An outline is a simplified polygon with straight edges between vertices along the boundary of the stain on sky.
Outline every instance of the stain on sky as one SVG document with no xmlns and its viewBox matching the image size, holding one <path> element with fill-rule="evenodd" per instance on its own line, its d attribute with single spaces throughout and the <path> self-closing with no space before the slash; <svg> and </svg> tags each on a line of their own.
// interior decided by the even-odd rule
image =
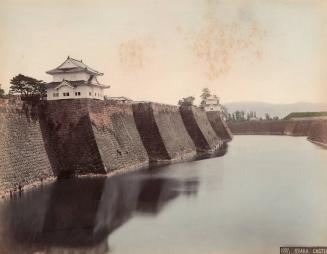
<svg viewBox="0 0 327 254">
<path fill-rule="evenodd" d="M 124 69 L 128 71 L 139 70 L 144 68 L 146 62 L 148 57 L 149 57 L 149 53 L 155 46 L 154 40 L 152 39 L 140 38 L 142 39 L 137 39 L 133 38 L 135 39 L 130 39 L 121 43 L 119 49 L 119 56 L 120 62 Z"/>
<path fill-rule="evenodd" d="M 263 56 L 262 50 L 260 49 L 259 42 L 264 38 L 265 31 L 259 27 L 258 23 L 246 7 L 240 8 L 237 21 L 228 23 L 220 21 L 217 12 L 215 12 L 215 8 L 219 7 L 218 1 L 208 0 L 208 11 L 205 17 L 204 26 L 196 32 L 192 32 L 190 38 L 192 43 L 191 47 L 194 55 L 197 59 L 205 68 L 205 74 L 208 80 L 217 80 L 220 76 L 229 72 L 233 66 L 236 57 L 243 52 L 248 52 L 254 56 L 254 59 L 261 60 Z"/>
</svg>

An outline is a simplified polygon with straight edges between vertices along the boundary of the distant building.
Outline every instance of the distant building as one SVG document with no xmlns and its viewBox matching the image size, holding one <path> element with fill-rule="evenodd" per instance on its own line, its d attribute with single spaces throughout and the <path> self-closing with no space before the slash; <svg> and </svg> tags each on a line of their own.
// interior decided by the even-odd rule
<svg viewBox="0 0 327 254">
<path fill-rule="evenodd" d="M 104 98 L 104 89 L 111 87 L 109 86 L 98 83 L 97 76 L 102 76 L 103 74 L 91 68 L 84 64 L 82 60 L 79 61 L 75 59 L 68 57 L 63 63 L 56 68 L 45 72 L 53 76 L 53 81 L 47 84 L 47 100 L 75 99 L 87 98 L 103 100 Z"/>
<path fill-rule="evenodd" d="M 219 98 L 215 95 L 211 95 L 204 99 L 203 105 L 202 105 L 206 112 L 207 111 L 222 111 L 222 110 L 221 106 L 219 102 Z"/>
</svg>

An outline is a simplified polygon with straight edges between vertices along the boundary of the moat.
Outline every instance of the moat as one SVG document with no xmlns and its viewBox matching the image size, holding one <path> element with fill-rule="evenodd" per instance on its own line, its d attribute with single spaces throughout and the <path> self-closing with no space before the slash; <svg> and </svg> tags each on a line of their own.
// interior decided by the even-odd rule
<svg viewBox="0 0 327 254">
<path fill-rule="evenodd" d="M 289 245 L 312 246 L 327 246 L 327 172 L 326 168 L 327 150 L 309 142 L 303 137 L 273 136 L 234 136 L 234 140 L 228 144 L 228 152 L 221 157 L 175 164 L 152 170 L 145 170 L 109 178 L 84 178 L 60 181 L 2 200 L 0 204 L 0 253 L 160 253 L 222 253 L 226 254 L 239 253 L 279 253 L 279 247 Z"/>
</svg>

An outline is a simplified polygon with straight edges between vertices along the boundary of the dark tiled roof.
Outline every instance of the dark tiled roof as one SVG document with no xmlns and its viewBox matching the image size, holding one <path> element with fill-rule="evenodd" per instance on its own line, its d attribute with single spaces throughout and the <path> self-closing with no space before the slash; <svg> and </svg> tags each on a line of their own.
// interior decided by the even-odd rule
<svg viewBox="0 0 327 254">
<path fill-rule="evenodd" d="M 68 57 L 65 61 L 65 62 L 61 64 L 61 65 L 54 69 L 47 71 L 48 74 L 63 73 L 78 72 L 82 71 L 87 72 L 91 74 L 98 75 L 103 75 L 103 73 L 101 73 L 91 68 L 82 62 L 82 60 L 80 61 L 73 58 Z M 67 61 L 68 61 L 73 64 L 73 67 L 63 67 Z"/>
<path fill-rule="evenodd" d="M 68 83 L 72 86 L 75 87 L 82 85 L 84 85 L 89 84 L 85 81 L 83 80 L 80 80 L 76 81 L 65 81 Z M 47 88 L 54 88 L 56 87 L 64 81 L 59 81 L 61 82 L 51 82 L 46 84 Z"/>
<path fill-rule="evenodd" d="M 51 82 L 46 84 L 46 87 L 49 88 L 55 88 L 63 82 L 66 81 L 68 84 L 76 88 L 77 87 L 82 85 L 95 86 L 106 88 L 108 88 L 111 86 L 108 86 L 100 84 L 93 84 L 87 81 L 83 80 L 74 81 L 70 81 L 64 80 L 65 81 L 56 82 Z"/>
</svg>

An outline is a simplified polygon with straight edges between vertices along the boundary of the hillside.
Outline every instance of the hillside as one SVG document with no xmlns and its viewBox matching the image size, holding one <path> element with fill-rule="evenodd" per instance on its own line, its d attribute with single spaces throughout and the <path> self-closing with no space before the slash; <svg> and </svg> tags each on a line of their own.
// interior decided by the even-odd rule
<svg viewBox="0 0 327 254">
<path fill-rule="evenodd" d="M 237 110 L 243 110 L 247 112 L 250 111 L 255 111 L 258 117 L 264 117 L 265 114 L 268 113 L 272 116 L 277 116 L 281 118 L 285 117 L 289 114 L 293 112 L 312 112 L 327 111 L 327 103 L 315 103 L 301 102 L 289 104 L 276 104 L 260 102 L 252 101 L 254 102 L 233 102 L 224 104 L 227 108 L 230 113 L 234 112 Z"/>
<path fill-rule="evenodd" d="M 314 118 L 323 117 L 327 117 L 327 113 L 326 111 L 324 112 L 295 112 L 291 113 L 284 118 L 284 120 L 288 120 L 296 118 L 302 119 L 300 118 Z"/>
</svg>

